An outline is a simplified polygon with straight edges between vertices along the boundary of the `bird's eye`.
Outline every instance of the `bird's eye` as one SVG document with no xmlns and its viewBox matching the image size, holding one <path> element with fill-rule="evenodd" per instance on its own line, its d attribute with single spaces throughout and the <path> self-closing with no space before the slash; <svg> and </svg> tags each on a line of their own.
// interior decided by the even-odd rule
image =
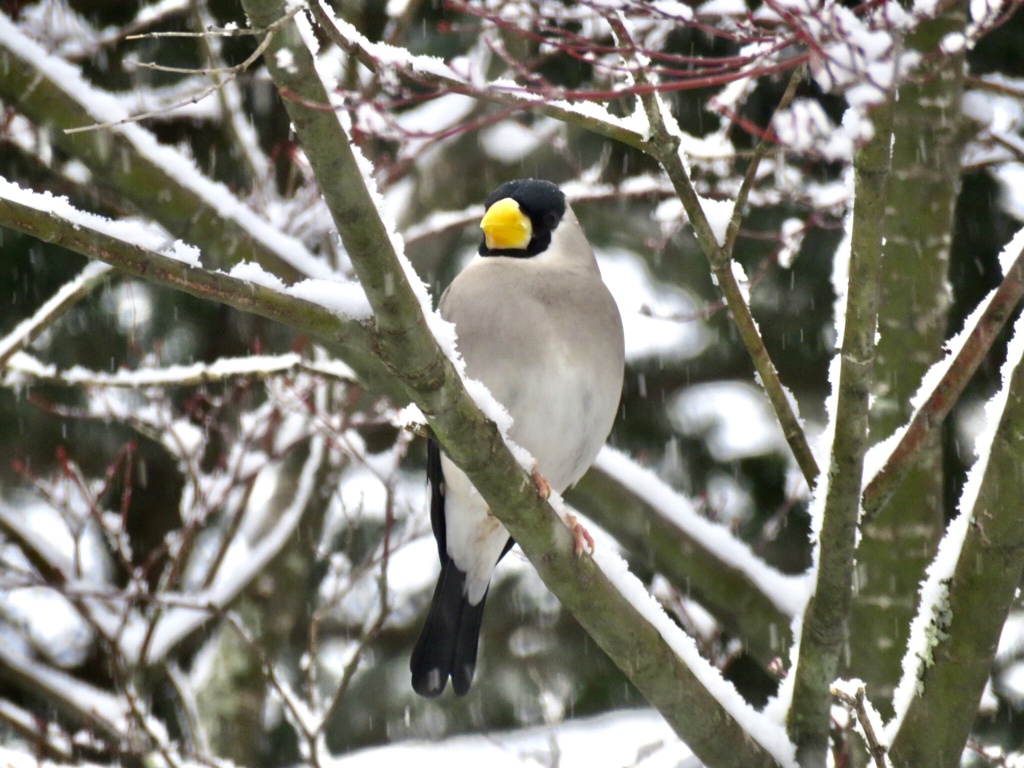
<svg viewBox="0 0 1024 768">
<path fill-rule="evenodd" d="M 550 212 L 544 215 L 544 225 L 546 229 L 552 230 L 558 225 L 559 221 L 558 215 L 553 212 Z"/>
</svg>

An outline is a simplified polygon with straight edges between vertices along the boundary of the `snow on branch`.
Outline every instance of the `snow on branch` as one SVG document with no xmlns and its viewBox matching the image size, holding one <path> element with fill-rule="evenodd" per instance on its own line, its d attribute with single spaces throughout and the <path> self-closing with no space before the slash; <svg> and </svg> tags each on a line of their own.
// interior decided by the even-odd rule
<svg viewBox="0 0 1024 768">
<path fill-rule="evenodd" d="M 1000 258 L 1005 274 L 1003 281 L 980 303 L 966 320 L 961 331 L 944 345 L 948 353 L 924 375 L 917 393 L 911 401 L 916 410 L 910 421 L 883 442 L 873 446 L 866 457 L 865 486 L 863 492 L 863 514 L 868 521 L 880 512 L 914 464 L 918 454 L 918 448 L 934 430 L 940 427 L 989 351 L 992 344 L 1024 296 L 1024 228 L 1006 245 Z"/>
<path fill-rule="evenodd" d="M 335 272 L 321 259 L 312 255 L 301 243 L 265 221 L 234 196 L 230 190 L 201 173 L 191 159 L 174 148 L 158 143 L 153 134 L 131 123 L 84 135 L 66 134 L 65 130 L 98 123 L 117 123 L 129 117 L 120 99 L 91 85 L 76 66 L 48 54 L 40 45 L 27 37 L 8 17 L 0 14 L 0 50 L 3 54 L 7 73 L 0 81 L 0 95 L 10 99 L 36 125 L 54 128 L 49 140 L 86 164 L 103 185 L 114 188 L 177 237 L 187 235 L 207 253 L 212 262 L 229 266 L 244 254 L 291 281 L 304 276 L 331 278 Z"/>
<path fill-rule="evenodd" d="M 483 414 L 467 392 L 453 363 L 444 355 L 424 313 L 418 282 L 410 286 L 397 235 L 383 223 L 370 167 L 356 155 L 337 116 L 316 106 L 331 103 L 298 30 L 276 37 L 265 58 L 278 90 L 289 95 L 284 101 L 314 170 L 332 170 L 316 176 L 375 314 L 378 353 L 405 384 L 414 402 L 428 419 L 451 457 L 465 472 L 515 538 L 551 589 L 666 717 L 681 736 L 722 764 L 751 766 L 791 763 L 791 752 L 780 728 L 763 719 L 749 732 L 752 712 L 696 651 L 679 656 L 689 639 L 665 616 L 654 626 L 648 613 L 632 601 L 652 600 L 636 579 L 628 597 L 620 591 L 621 580 L 612 581 L 604 568 L 616 572 L 615 564 L 574 556 L 572 537 L 508 449 L 499 430 Z M 283 6 L 274 0 L 247 0 L 244 7 L 255 25 L 280 17 Z M 706 687 L 705 669 L 718 679 L 713 692 Z M 660 659 L 656 664 L 637 664 L 637 658 Z M 685 664 L 694 657 L 699 673 Z M 735 700 L 722 692 L 728 688 Z M 290 66 L 279 66 L 283 57 Z M 734 713 L 744 712 L 741 722 Z"/>
<path fill-rule="evenodd" d="M 81 724 L 92 726 L 105 735 L 120 741 L 127 733 L 130 718 L 129 705 L 123 698 L 97 688 L 66 673 L 23 655 L 8 643 L 2 643 L 0 647 L 0 666 L 5 678 L 14 681 L 23 689 L 45 692 L 48 699 Z"/>
<path fill-rule="evenodd" d="M 933 764 L 941 756 L 960 752 L 988 675 L 1001 630 L 1017 592 L 1024 567 L 1024 536 L 1019 519 L 1019 504 L 1024 492 L 1020 469 L 1024 456 L 1024 436 L 1019 428 L 1024 418 L 1024 317 L 1017 319 L 1001 371 L 1002 387 L 985 406 L 986 425 L 976 437 L 977 460 L 971 470 L 959 500 L 958 515 L 949 525 L 921 588 L 918 612 L 912 624 L 900 683 L 894 695 L 895 716 L 886 726 L 894 758 L 904 764 Z"/>
<path fill-rule="evenodd" d="M 78 276 L 66 283 L 29 318 L 21 322 L 6 336 L 0 339 L 0 369 L 4 368 L 18 351 L 28 346 L 72 305 L 104 283 L 112 273 L 111 267 L 101 262 L 92 262 L 84 268 Z M 13 186 L 0 177 L 0 196 L 4 196 Z"/>
<path fill-rule="evenodd" d="M 3 384 L 9 387 L 20 387 L 27 383 L 47 383 L 73 387 L 135 389 L 189 387 L 241 378 L 256 380 L 279 376 L 293 376 L 302 372 L 350 383 L 356 379 L 355 373 L 345 364 L 336 360 L 313 362 L 295 353 L 273 356 L 259 355 L 237 358 L 222 358 L 210 363 L 197 363 L 110 373 L 85 369 L 77 366 L 69 369 L 61 370 L 52 365 L 46 365 L 26 353 L 16 353 L 7 364 L 8 371 Z"/>
<path fill-rule="evenodd" d="M 355 54 L 366 67 L 374 71 L 396 71 L 414 82 L 442 89 L 446 92 L 464 94 L 515 109 L 531 110 L 598 133 L 635 147 L 643 147 L 645 136 L 629 121 L 612 115 L 607 109 L 593 102 L 568 101 L 546 94 L 533 94 L 513 81 L 481 82 L 478 69 L 464 60 L 465 71 L 459 71 L 456 64 L 451 65 L 435 57 L 412 54 L 403 48 L 369 41 L 349 23 L 337 17 L 329 6 L 321 0 L 312 7 L 316 18 L 337 45 L 348 52 Z"/>
<path fill-rule="evenodd" d="M 789 627 L 793 617 L 804 607 L 808 585 L 805 576 L 787 576 L 770 567 L 729 531 L 699 515 L 691 502 L 652 473 L 621 453 L 606 446 L 599 455 L 587 479 L 570 494 L 570 502 L 607 531 L 631 553 L 646 552 L 654 568 L 677 589 L 698 601 L 731 636 L 742 639 L 746 650 L 768 668 L 777 658 L 785 658 L 791 642 Z"/>
<path fill-rule="evenodd" d="M 241 309 L 265 308 L 265 299 L 272 295 L 280 313 L 277 320 L 291 315 L 293 325 L 302 307 L 316 305 L 329 315 L 355 325 L 369 316 L 369 308 L 357 284 L 335 276 L 331 279 L 308 279 L 288 287 L 277 277 L 254 263 L 240 263 L 228 274 L 201 268 L 198 249 L 178 241 L 170 241 L 157 227 L 128 221 L 113 221 L 75 208 L 63 198 L 32 192 L 0 179 L 0 220 L 4 225 L 53 242 L 141 277 L 155 279 L 200 297 L 213 298 Z M 257 296 L 264 296 L 264 302 L 257 302 Z"/>
</svg>

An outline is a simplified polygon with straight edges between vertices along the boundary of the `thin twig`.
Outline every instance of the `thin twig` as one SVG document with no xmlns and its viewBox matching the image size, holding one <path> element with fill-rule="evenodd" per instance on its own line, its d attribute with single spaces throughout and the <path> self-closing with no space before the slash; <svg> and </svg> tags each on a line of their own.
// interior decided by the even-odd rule
<svg viewBox="0 0 1024 768">
<path fill-rule="evenodd" d="M 889 768 L 886 759 L 887 747 L 881 743 L 867 708 L 865 685 L 861 684 L 857 687 L 855 695 L 851 695 L 848 691 L 837 685 L 830 686 L 830 692 L 836 699 L 855 712 L 858 721 L 861 725 L 868 748 L 876 768 Z"/>
<path fill-rule="evenodd" d="M 772 123 L 773 118 L 786 109 L 795 95 L 797 87 L 803 78 L 803 68 L 796 68 L 792 73 L 786 89 L 764 133 L 755 149 L 754 154 L 748 166 L 736 198 L 731 218 L 727 228 L 723 250 L 729 257 L 733 256 L 735 244 L 740 228 L 743 212 L 748 198 L 754 184 L 760 163 L 774 144 L 775 135 Z"/>
<path fill-rule="evenodd" d="M 264 36 L 253 53 L 240 64 L 224 68 L 184 68 L 172 67 L 150 63 L 139 62 L 137 66 L 158 71 L 182 74 L 228 74 L 228 77 L 196 95 L 173 105 L 156 110 L 149 111 L 115 121 L 63 129 L 65 134 L 73 134 L 97 130 L 141 121 L 148 118 L 164 114 L 182 106 L 197 102 L 216 92 L 232 79 L 245 71 L 262 56 L 269 46 L 277 29 L 302 9 L 297 5 L 280 19 L 263 30 Z M 175 33 L 182 35 L 195 33 Z"/>
<path fill-rule="evenodd" d="M 733 272 L 732 261 L 719 242 L 708 220 L 689 174 L 679 155 L 680 138 L 668 129 L 670 116 L 665 115 L 658 94 L 648 89 L 639 91 L 639 96 L 650 125 L 650 137 L 644 147 L 663 167 L 677 192 L 700 244 L 729 307 L 740 336 L 746 347 L 796 461 L 811 489 L 816 483 L 820 471 L 789 398 L 782 384 Z M 644 66 L 636 59 L 637 53 L 625 24 L 617 14 L 611 13 L 606 16 L 613 32 L 633 55 L 635 63 L 632 75 L 638 85 L 647 85 L 647 75 Z"/>
</svg>

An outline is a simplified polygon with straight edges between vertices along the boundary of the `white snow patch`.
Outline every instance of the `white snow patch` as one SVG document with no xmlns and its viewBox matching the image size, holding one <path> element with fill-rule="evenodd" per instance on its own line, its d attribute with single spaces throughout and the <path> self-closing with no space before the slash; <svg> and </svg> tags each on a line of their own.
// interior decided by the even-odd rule
<svg viewBox="0 0 1024 768">
<path fill-rule="evenodd" d="M 687 21 L 692 19 L 694 15 L 693 9 L 689 6 L 675 0 L 655 0 L 649 4 L 657 14 L 682 21 Z"/>
<path fill-rule="evenodd" d="M 280 292 L 284 292 L 286 287 L 283 281 L 277 276 L 266 270 L 257 262 L 243 261 L 236 264 L 226 273 L 231 277 L 265 287 Z"/>
<path fill-rule="evenodd" d="M 995 113 L 995 110 L 990 100 L 990 96 L 975 90 L 969 90 L 963 94 L 962 103 L 962 109 L 965 116 L 979 124 L 979 127 L 986 127 L 992 124 Z"/>
<path fill-rule="evenodd" d="M 503 121 L 481 132 L 480 137 L 481 148 L 489 157 L 505 164 L 509 164 L 520 161 L 542 146 L 546 145 L 561 128 L 561 123 L 547 118 L 535 125 L 527 126 L 511 121 Z"/>
<path fill-rule="evenodd" d="M 286 289 L 286 293 L 326 308 L 336 315 L 356 320 L 365 320 L 372 316 L 372 309 L 361 285 L 355 282 L 337 278 L 327 279 L 310 278 L 295 284 Z"/>
<path fill-rule="evenodd" d="M 1018 661 L 1001 672 L 999 676 L 999 691 L 1014 707 L 1019 709 L 1024 703 L 1024 662 Z"/>
<path fill-rule="evenodd" d="M 55 197 L 48 192 L 38 193 L 21 187 L 0 177 L 0 198 L 65 219 L 77 229 L 88 229 L 107 235 L 146 250 L 150 250 L 194 266 L 200 266 L 199 251 L 193 246 L 172 238 L 157 224 L 131 219 L 113 220 L 75 208 L 66 197 Z M 0 15 L 0 36 L 3 32 L 4 17 Z"/>
<path fill-rule="evenodd" d="M 643 260 L 631 252 L 618 249 L 602 249 L 597 255 L 602 276 L 617 303 L 623 323 L 627 360 L 633 361 L 658 357 L 665 359 L 687 359 L 700 353 L 709 341 L 709 335 L 703 322 L 699 320 L 700 309 L 689 293 L 679 287 L 656 281 Z"/>
<path fill-rule="evenodd" d="M 967 40 L 964 34 L 959 32 L 953 32 L 944 36 L 940 42 L 940 48 L 945 54 L 949 55 L 959 53 L 965 50 L 967 46 Z"/>
<path fill-rule="evenodd" d="M 697 11 L 698 16 L 714 16 L 747 15 L 748 9 L 742 0 L 710 0 L 700 5 Z"/>
<path fill-rule="evenodd" d="M 730 200 L 715 200 L 701 197 L 699 199 L 701 207 L 719 245 L 724 245 L 728 226 L 732 216 L 736 201 Z"/>
<path fill-rule="evenodd" d="M 788 576 L 767 565 L 744 543 L 735 538 L 728 530 L 707 520 L 698 514 L 689 500 L 678 493 L 651 471 L 638 465 L 626 455 L 606 446 L 598 455 L 595 466 L 628 488 L 667 520 L 696 540 L 728 566 L 745 574 L 781 612 L 789 616 L 795 615 L 802 609 L 806 599 L 807 583 L 804 576 Z"/>
<path fill-rule="evenodd" d="M 1020 221 L 1024 221 L 1024 163 L 1018 162 L 1000 164 L 991 170 L 998 180 L 1001 188 L 1000 205 L 1004 211 Z"/>
<path fill-rule="evenodd" d="M 800 250 L 806 230 L 806 225 L 800 218 L 787 218 L 780 227 L 780 234 L 782 241 L 782 246 L 777 257 L 777 264 L 784 269 L 788 269 L 792 267 L 794 261 Z"/>
<path fill-rule="evenodd" d="M 72 668 L 84 662 L 93 646 L 93 633 L 89 625 L 68 599 L 52 588 L 40 586 L 31 586 L 8 590 L 0 590 L 0 616 L 18 628 L 35 650 L 42 653 L 56 665 L 67 668 Z"/>
<path fill-rule="evenodd" d="M 525 765 L 547 765 L 556 763 L 561 768 L 594 768 L 598 766 L 637 766 L 641 768 L 698 768 L 699 763 L 655 710 L 626 710 L 515 731 L 463 736 L 432 742 L 404 742 L 352 753 L 332 760 L 324 768 L 404 768 L 410 765 L 443 765 L 447 768 L 521 768 Z M 18 765 L 13 768 L 36 768 L 28 765 Z"/>
<path fill-rule="evenodd" d="M 912 701 L 919 692 L 924 669 L 931 665 L 933 647 L 944 638 L 943 627 L 949 622 L 948 584 L 954 574 L 965 538 L 971 527 L 977 501 L 988 466 L 992 445 L 1008 399 L 1010 381 L 1024 354 L 1024 315 L 1015 321 L 1013 336 L 1007 348 L 1007 356 L 1001 368 L 1002 387 L 985 406 L 987 423 L 975 442 L 978 459 L 969 471 L 958 505 L 958 514 L 950 524 L 939 546 L 937 555 L 927 569 L 927 577 L 920 590 L 921 596 L 917 614 L 912 622 L 907 650 L 903 660 L 903 675 L 893 697 L 894 716 L 886 726 L 887 737 L 893 740 Z"/>
<path fill-rule="evenodd" d="M 762 389 L 738 381 L 720 381 L 712 383 L 693 385 L 682 391 L 667 408 L 669 416 L 683 434 L 693 435 L 706 434 L 709 449 L 717 461 L 727 462 L 777 452 L 789 455 L 788 445 Z"/>
<path fill-rule="evenodd" d="M 403 429 L 416 428 L 427 425 L 426 418 L 418 406 L 412 403 L 400 410 L 395 419 L 395 424 Z"/>
<path fill-rule="evenodd" d="M 1024 227 L 1016 232 L 1014 236 L 1001 251 L 999 257 L 999 262 L 1004 275 L 1008 273 L 1016 260 L 1024 254 Z"/>
</svg>

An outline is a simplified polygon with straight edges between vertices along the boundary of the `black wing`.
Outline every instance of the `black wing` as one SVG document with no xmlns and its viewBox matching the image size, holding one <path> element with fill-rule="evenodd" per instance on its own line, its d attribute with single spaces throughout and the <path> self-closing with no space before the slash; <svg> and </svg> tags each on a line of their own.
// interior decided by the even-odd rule
<svg viewBox="0 0 1024 768">
<path fill-rule="evenodd" d="M 441 461 L 441 452 L 439 444 L 435 438 L 427 437 L 427 475 L 431 493 L 431 525 L 438 548 L 439 559 L 442 564 L 447 560 L 445 504 L 445 486 Z M 515 545 L 514 539 L 510 537 L 499 557 L 499 562 Z"/>
<path fill-rule="evenodd" d="M 430 485 L 431 501 L 431 525 L 438 548 L 439 559 L 443 564 L 447 558 L 445 506 L 445 488 L 442 468 L 440 446 L 434 437 L 427 437 L 427 478 Z"/>
</svg>

